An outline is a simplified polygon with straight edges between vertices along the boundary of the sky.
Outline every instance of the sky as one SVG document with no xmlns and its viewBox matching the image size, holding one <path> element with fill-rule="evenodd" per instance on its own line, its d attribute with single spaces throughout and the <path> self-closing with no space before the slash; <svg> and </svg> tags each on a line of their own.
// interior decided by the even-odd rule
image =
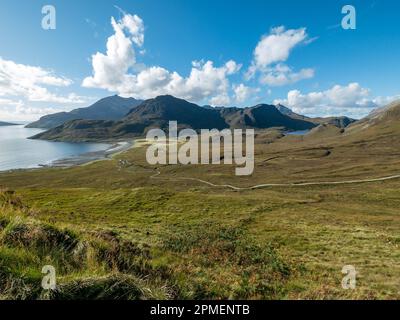
<svg viewBox="0 0 400 320">
<path fill-rule="evenodd" d="M 260 103 L 275 104 L 281 103 L 299 113 L 310 116 L 330 116 L 345 115 L 359 119 L 376 108 L 400 97 L 400 85 L 398 79 L 400 72 L 400 30 L 398 23 L 400 4 L 397 0 L 350 0 L 345 1 L 295 0 L 270 1 L 266 0 L 120 0 L 80 1 L 74 0 L 22 1 L 0 0 L 0 121 L 33 121 L 46 114 L 87 106 L 99 99 L 113 94 L 145 100 L 166 93 L 203 105 L 249 107 Z M 356 29 L 344 29 L 342 7 L 349 4 L 356 9 Z M 49 21 L 41 9 L 47 4 L 55 8 L 55 29 L 43 29 L 41 20 Z"/>
</svg>

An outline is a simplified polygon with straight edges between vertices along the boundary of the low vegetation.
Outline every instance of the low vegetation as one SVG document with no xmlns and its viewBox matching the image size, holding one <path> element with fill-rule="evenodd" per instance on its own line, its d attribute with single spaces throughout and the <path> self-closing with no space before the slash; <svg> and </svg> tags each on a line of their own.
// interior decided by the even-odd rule
<svg viewBox="0 0 400 320">
<path fill-rule="evenodd" d="M 246 221 L 239 227 L 228 227 L 210 223 L 204 231 L 198 225 L 187 231 L 170 230 L 159 244 L 145 245 L 120 238 L 116 232 L 108 231 L 74 230 L 70 227 L 38 221 L 34 216 L 41 216 L 40 212 L 25 205 L 19 196 L 11 191 L 1 191 L 0 196 L 1 215 L 0 222 L 0 290 L 2 299 L 159 299 L 260 298 L 267 299 L 283 297 L 287 292 L 284 285 L 296 270 L 292 265 L 281 258 L 272 245 L 261 247 L 248 237 L 244 231 Z M 44 265 L 54 266 L 57 272 L 57 289 L 53 291 L 44 290 L 41 285 L 42 277 L 41 270 Z M 224 278 L 229 273 L 229 279 Z"/>
<path fill-rule="evenodd" d="M 0 196 L 0 289 L 1 297 L 5 299 L 167 299 L 173 292 L 166 284 L 166 279 L 163 279 L 163 272 L 146 267 L 146 262 L 149 258 L 148 249 L 137 246 L 133 242 L 121 241 L 114 233 L 82 233 L 48 223 L 39 222 L 33 218 L 38 212 L 22 204 L 20 198 L 10 191 L 1 191 Z M 42 289 L 41 282 L 44 275 L 40 272 L 45 265 L 54 266 L 57 272 L 57 290 L 49 291 Z"/>
<path fill-rule="evenodd" d="M 374 118 L 360 127 L 356 125 L 343 132 L 324 125 L 307 136 L 285 136 L 278 130 L 257 131 L 255 173 L 248 177 L 234 177 L 234 166 L 149 166 L 145 159 L 145 147 L 138 146 L 110 160 L 66 169 L 47 169 L 4 172 L 0 174 L 0 296 L 4 299 L 303 299 L 400 299 L 400 214 L 400 179 L 358 183 L 276 187 L 237 191 L 228 188 L 211 186 L 195 179 L 201 179 L 216 184 L 230 184 L 243 187 L 266 183 L 290 183 L 361 180 L 398 175 L 400 171 L 398 139 L 400 132 L 396 121 L 380 123 L 381 118 Z M 50 292 L 40 289 L 43 265 L 53 265 L 57 271 L 57 290 Z M 344 265 L 353 265 L 357 271 L 357 285 L 355 290 L 344 290 L 341 285 Z"/>
</svg>

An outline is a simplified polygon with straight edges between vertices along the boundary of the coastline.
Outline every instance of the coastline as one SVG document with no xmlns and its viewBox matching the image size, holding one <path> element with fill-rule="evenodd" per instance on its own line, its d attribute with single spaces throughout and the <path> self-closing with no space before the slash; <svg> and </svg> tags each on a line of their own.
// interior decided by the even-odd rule
<svg viewBox="0 0 400 320">
<path fill-rule="evenodd" d="M 130 149 L 135 145 L 135 141 L 125 141 L 121 142 L 114 142 L 108 149 L 94 152 L 90 152 L 86 153 L 80 155 L 67 158 L 59 159 L 54 161 L 49 164 L 44 165 L 40 165 L 41 168 L 67 168 L 77 166 L 87 165 L 94 162 L 105 160 L 111 160 L 115 156 Z"/>
</svg>

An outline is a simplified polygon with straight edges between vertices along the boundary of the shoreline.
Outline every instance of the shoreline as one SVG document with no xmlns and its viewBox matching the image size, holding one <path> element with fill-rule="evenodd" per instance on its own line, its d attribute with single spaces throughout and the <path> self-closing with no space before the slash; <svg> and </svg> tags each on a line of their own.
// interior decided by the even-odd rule
<svg viewBox="0 0 400 320">
<path fill-rule="evenodd" d="M 48 164 L 39 164 L 40 168 L 70 168 L 70 167 L 87 165 L 98 161 L 111 160 L 115 156 L 130 149 L 135 146 L 135 141 L 124 141 L 122 142 L 115 142 L 108 148 L 104 150 L 94 152 L 90 152 L 86 153 L 76 156 L 55 160 Z"/>
<path fill-rule="evenodd" d="M 76 166 L 85 165 L 98 161 L 112 159 L 112 157 L 131 148 L 135 145 L 135 139 L 128 139 L 126 140 L 113 140 L 97 142 L 87 142 L 90 143 L 100 143 L 104 145 L 102 150 L 85 152 L 83 153 L 69 156 L 67 155 L 60 155 L 60 158 L 54 157 L 53 159 L 38 161 L 36 163 L 25 166 L 23 164 L 18 168 L 10 168 L 0 169 L 0 174 L 21 171 L 34 171 L 49 168 L 68 168 Z M 24 124 L 17 124 L 8 127 L 24 127 Z M 25 137 L 22 137 L 21 140 L 29 140 L 29 136 Z M 5 128 L 5 126 L 0 126 L 0 129 Z"/>
</svg>

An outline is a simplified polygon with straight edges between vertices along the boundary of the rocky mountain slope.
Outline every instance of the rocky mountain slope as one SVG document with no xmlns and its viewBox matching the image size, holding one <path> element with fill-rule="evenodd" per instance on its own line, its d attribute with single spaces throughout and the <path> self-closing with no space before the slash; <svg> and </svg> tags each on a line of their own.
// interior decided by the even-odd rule
<svg viewBox="0 0 400 320">
<path fill-rule="evenodd" d="M 81 108 L 73 110 L 70 112 L 63 112 L 47 115 L 43 117 L 39 120 L 28 125 L 27 128 L 38 128 L 49 129 L 54 128 L 72 120 L 118 120 L 122 118 L 133 108 L 139 105 L 143 101 L 132 98 L 125 98 L 118 96 L 111 96 L 102 99 L 87 108 Z"/>
</svg>

